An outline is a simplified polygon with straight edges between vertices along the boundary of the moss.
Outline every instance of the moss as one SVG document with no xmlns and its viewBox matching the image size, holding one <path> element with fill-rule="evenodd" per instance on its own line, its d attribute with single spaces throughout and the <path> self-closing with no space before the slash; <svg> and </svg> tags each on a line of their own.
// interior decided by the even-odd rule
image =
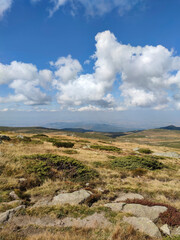
<svg viewBox="0 0 180 240">
<path fill-rule="evenodd" d="M 109 166 L 113 169 L 119 168 L 123 168 L 131 170 L 139 168 L 151 170 L 163 169 L 161 168 L 165 167 L 162 163 L 157 160 L 156 159 L 158 158 L 148 156 L 144 157 L 134 156 L 127 156 L 123 157 L 117 158 L 109 162 Z"/>
<path fill-rule="evenodd" d="M 60 172 L 63 173 L 63 176 L 72 180 L 72 179 L 76 181 L 88 181 L 98 176 L 98 174 L 95 170 L 91 169 L 79 161 L 75 159 L 66 156 L 62 156 L 50 154 L 36 154 L 38 155 L 24 156 L 23 158 L 27 173 L 34 173 L 43 181 L 47 178 L 51 178 L 53 179 L 57 177 L 59 177 Z"/>
<path fill-rule="evenodd" d="M 66 148 L 72 148 L 74 145 L 74 143 L 70 142 L 53 142 L 53 146 L 55 146 L 59 148 L 63 147 Z"/>
<path fill-rule="evenodd" d="M 101 150 L 109 151 L 116 152 L 120 153 L 121 151 L 121 149 L 117 147 L 111 146 L 97 145 L 91 145 L 91 148 Z"/>
</svg>

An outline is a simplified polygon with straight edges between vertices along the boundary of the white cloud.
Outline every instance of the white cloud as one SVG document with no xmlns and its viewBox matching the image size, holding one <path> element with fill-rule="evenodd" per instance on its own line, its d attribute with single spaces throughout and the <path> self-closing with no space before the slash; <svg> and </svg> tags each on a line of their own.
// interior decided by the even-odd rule
<svg viewBox="0 0 180 240">
<path fill-rule="evenodd" d="M 61 106 L 70 107 L 76 106 L 84 110 L 84 105 L 89 106 L 94 106 L 102 108 L 111 109 L 122 110 L 128 107 L 150 107 L 156 109 L 161 109 L 168 105 L 169 101 L 174 101 L 177 96 L 171 97 L 169 95 L 169 91 L 173 92 L 172 85 L 176 85 L 176 89 L 180 87 L 180 56 L 174 56 L 172 49 L 171 51 L 160 45 L 156 46 L 134 47 L 130 45 L 124 45 L 118 42 L 113 34 L 108 31 L 96 34 L 96 51 L 94 55 L 95 60 L 94 73 L 90 74 L 79 74 L 81 67 L 77 68 L 74 68 L 74 62 L 79 62 L 68 57 L 62 61 L 67 63 L 67 65 L 63 66 L 61 64 L 56 66 L 61 77 L 56 74 L 56 80 L 54 80 L 54 86 L 58 89 L 57 100 Z M 115 81 L 121 77 L 121 82 L 119 79 L 119 98 L 113 96 L 113 91 L 112 91 Z M 66 78 L 63 77 L 64 68 L 71 69 L 70 74 L 65 74 Z M 124 101 L 122 105 L 122 97 Z"/>
<path fill-rule="evenodd" d="M 21 62 L 14 61 L 10 63 L 12 64 L 6 65 L 0 64 L 0 85 L 2 84 L 6 84 L 10 87 L 9 88 L 13 89 L 15 94 L 13 95 L 11 94 L 6 97 L 0 98 L 0 103 L 21 102 L 22 102 L 27 105 L 42 105 L 47 104 L 50 102 L 50 98 L 41 90 L 41 87 L 45 87 L 51 82 L 52 78 L 52 74 L 50 70 L 40 70 L 39 72 L 35 65 L 23 63 Z"/>
<path fill-rule="evenodd" d="M 0 0 L 0 19 L 4 16 L 5 12 L 11 8 L 13 0 Z"/>
</svg>

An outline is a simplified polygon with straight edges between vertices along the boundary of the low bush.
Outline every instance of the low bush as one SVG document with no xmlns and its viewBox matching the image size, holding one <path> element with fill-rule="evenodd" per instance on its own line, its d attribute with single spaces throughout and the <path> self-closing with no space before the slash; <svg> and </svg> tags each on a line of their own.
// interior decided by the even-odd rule
<svg viewBox="0 0 180 240">
<path fill-rule="evenodd" d="M 141 148 L 137 151 L 140 153 L 147 154 L 151 154 L 153 152 L 149 149 L 145 148 Z"/>
<path fill-rule="evenodd" d="M 70 155 L 73 154 L 78 154 L 78 151 L 74 150 L 64 150 L 63 153 L 70 154 Z"/>
<path fill-rule="evenodd" d="M 72 148 L 74 145 L 74 143 L 70 142 L 53 142 L 53 145 L 59 148 L 63 147 L 66 148 Z"/>
<path fill-rule="evenodd" d="M 107 145 L 109 146 L 101 145 L 91 145 L 91 148 L 94 149 L 100 150 L 111 151 L 120 153 L 121 151 L 121 149 L 117 147 L 111 146 Z"/>
<path fill-rule="evenodd" d="M 43 182 L 46 178 L 50 178 L 53 179 L 63 174 L 63 177 L 69 178 L 74 180 L 77 181 L 87 181 L 93 179 L 98 176 L 98 174 L 95 170 L 91 169 L 79 161 L 75 159 L 69 157 L 50 154 L 36 154 L 38 155 L 24 156 L 23 158 L 27 173 L 32 174 L 30 173 L 35 173 Z"/>
<path fill-rule="evenodd" d="M 132 172 L 132 176 L 135 177 L 139 177 L 145 175 L 147 172 L 147 170 L 142 168 L 136 168 L 138 169 L 133 169 Z"/>
<path fill-rule="evenodd" d="M 150 170 L 154 170 L 161 169 L 165 166 L 154 157 L 146 156 L 147 157 L 132 156 L 132 155 L 130 156 L 120 157 L 113 160 L 109 162 L 109 166 L 114 169 L 115 168 L 123 168 L 131 170 L 140 168 Z"/>
</svg>

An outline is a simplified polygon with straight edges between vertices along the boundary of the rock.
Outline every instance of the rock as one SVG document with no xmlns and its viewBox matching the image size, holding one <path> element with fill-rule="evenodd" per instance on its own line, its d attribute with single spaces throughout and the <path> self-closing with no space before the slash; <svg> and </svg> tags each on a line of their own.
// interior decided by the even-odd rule
<svg viewBox="0 0 180 240">
<path fill-rule="evenodd" d="M 93 194 L 89 191 L 83 190 L 78 190 L 80 191 L 76 191 L 71 193 L 62 193 L 54 197 L 50 204 L 51 205 L 64 204 L 68 203 L 72 205 L 75 205 L 80 204 L 84 201 Z"/>
<path fill-rule="evenodd" d="M 19 210 L 25 208 L 25 205 L 21 205 L 17 207 L 6 211 L 6 212 L 0 214 L 0 224 L 1 224 L 7 221 L 12 218 L 13 215 Z"/>
<path fill-rule="evenodd" d="M 143 232 L 148 235 L 152 237 L 161 238 L 161 234 L 158 228 L 150 219 L 143 217 L 124 217 L 123 220 L 124 222 L 128 223 L 134 227 L 136 229 Z"/>
<path fill-rule="evenodd" d="M 10 141 L 12 139 L 8 136 L 4 135 L 0 135 L 0 140 L 3 141 Z"/>
<path fill-rule="evenodd" d="M 158 152 L 154 152 L 156 153 L 153 153 L 153 155 L 158 156 L 167 157 L 176 158 L 180 158 L 180 154 L 179 154 L 175 152 L 166 152 L 162 153 Z"/>
<path fill-rule="evenodd" d="M 40 199 L 31 207 L 35 207 L 46 206 L 50 205 L 51 203 L 52 198 L 50 197 L 44 197 Z"/>
<path fill-rule="evenodd" d="M 132 150 L 136 152 L 139 150 L 139 147 L 137 147 Z"/>
<path fill-rule="evenodd" d="M 20 199 L 14 191 L 13 191 L 9 193 L 9 196 L 14 200 L 19 200 Z"/>
<path fill-rule="evenodd" d="M 83 219 L 79 218 L 71 218 L 67 217 L 63 219 L 59 219 L 50 217 L 48 216 L 40 218 L 27 216 L 18 216 L 11 219 L 11 223 L 14 223 L 19 226 L 23 226 L 34 225 L 46 227 L 54 226 L 61 227 L 69 227 L 88 228 L 104 228 L 109 227 L 112 225 L 104 216 L 104 214 L 100 214 L 96 213 Z"/>
<path fill-rule="evenodd" d="M 114 203 L 108 203 L 103 206 L 108 207 L 113 211 L 117 212 L 122 211 L 123 207 L 125 204 L 126 203 L 118 203 L 112 202 Z"/>
<path fill-rule="evenodd" d="M 22 135 L 18 135 L 17 138 L 22 139 L 24 139 L 24 136 Z"/>
<path fill-rule="evenodd" d="M 172 230 L 172 236 L 180 236 L 180 226 Z"/>
<path fill-rule="evenodd" d="M 160 230 L 161 230 L 163 234 L 170 236 L 171 235 L 169 227 L 166 223 L 165 226 L 164 224 L 161 228 L 160 226 Z"/>
<path fill-rule="evenodd" d="M 136 216 L 140 217 L 144 217 L 148 218 L 153 221 L 156 221 L 158 218 L 160 214 L 160 213 L 164 213 L 167 209 L 166 207 L 160 206 L 153 206 L 151 207 L 138 204 L 126 204 L 123 209 L 123 212 L 130 213 Z"/>
<path fill-rule="evenodd" d="M 134 193 L 120 193 L 118 197 L 119 198 L 116 198 L 115 202 L 127 201 L 125 200 L 130 199 L 132 199 L 130 200 L 137 199 L 144 199 L 144 197 L 142 195 Z"/>
<path fill-rule="evenodd" d="M 87 228 L 103 228 L 110 227 L 112 225 L 104 216 L 104 214 L 100 214 L 96 213 L 83 219 L 79 218 L 75 219 L 76 218 L 66 218 L 62 220 L 61 225 L 63 227 L 70 227 Z"/>
</svg>

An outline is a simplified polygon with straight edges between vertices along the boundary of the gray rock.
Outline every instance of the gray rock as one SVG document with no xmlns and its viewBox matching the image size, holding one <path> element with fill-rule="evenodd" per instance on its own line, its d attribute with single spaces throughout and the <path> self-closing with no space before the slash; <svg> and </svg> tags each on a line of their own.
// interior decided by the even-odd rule
<svg viewBox="0 0 180 240">
<path fill-rule="evenodd" d="M 103 228 L 110 227 L 112 225 L 104 216 L 104 214 L 100 214 L 96 213 L 83 219 L 79 218 L 75 219 L 76 218 L 67 218 L 63 219 L 60 225 L 63 227 L 70 227 L 87 228 Z"/>
<path fill-rule="evenodd" d="M 14 200 L 19 200 L 20 199 L 14 191 L 13 191 L 9 193 L 9 196 Z"/>
<path fill-rule="evenodd" d="M 126 203 L 117 203 L 113 202 L 115 203 L 108 203 L 103 206 L 108 207 L 113 211 L 117 212 L 122 211 L 123 207 L 125 204 Z"/>
<path fill-rule="evenodd" d="M 142 195 L 134 193 L 120 193 L 118 197 L 119 198 L 116 198 L 115 202 L 127 201 L 125 200 L 130 199 L 132 199 L 130 200 L 137 199 L 144 199 L 144 197 Z"/>
<path fill-rule="evenodd" d="M 25 205 L 21 205 L 17 207 L 6 211 L 6 212 L 0 214 L 0 224 L 1 224 L 7 221 L 12 218 L 15 213 L 19 210 L 25 208 Z"/>
<path fill-rule="evenodd" d="M 54 197 L 53 200 L 48 204 L 51 205 L 65 204 L 67 203 L 73 205 L 81 204 L 84 201 L 93 194 L 89 191 L 83 190 L 78 190 L 80 191 L 76 191 L 71 193 L 62 193 Z"/>
<path fill-rule="evenodd" d="M 163 234 L 170 236 L 171 235 L 169 227 L 166 223 L 165 225 L 161 226 L 160 229 L 161 230 Z"/>
<path fill-rule="evenodd" d="M 124 222 L 128 223 L 134 227 L 136 229 L 152 237 L 161 238 L 161 234 L 158 228 L 150 219 L 142 217 L 124 217 L 123 220 Z"/>
<path fill-rule="evenodd" d="M 152 155 L 165 157 L 176 158 L 180 158 L 180 154 L 179 154 L 175 152 L 162 152 L 164 153 L 160 152 L 154 152 L 156 153 L 152 153 L 154 154 Z"/>
<path fill-rule="evenodd" d="M 139 147 L 137 147 L 132 150 L 136 152 L 139 150 Z"/>
<path fill-rule="evenodd" d="M 17 138 L 22 139 L 24 139 L 24 136 L 22 135 L 17 135 Z"/>
<path fill-rule="evenodd" d="M 180 236 L 180 226 L 172 230 L 172 236 Z"/>
<path fill-rule="evenodd" d="M 138 204 L 128 204 L 124 206 L 123 211 L 123 212 L 130 213 L 136 216 L 140 217 L 144 217 L 148 218 L 153 221 L 156 221 L 158 218 L 160 214 L 161 213 L 165 212 L 167 209 L 166 207 L 160 206 L 153 206 L 151 207 Z"/>
</svg>

